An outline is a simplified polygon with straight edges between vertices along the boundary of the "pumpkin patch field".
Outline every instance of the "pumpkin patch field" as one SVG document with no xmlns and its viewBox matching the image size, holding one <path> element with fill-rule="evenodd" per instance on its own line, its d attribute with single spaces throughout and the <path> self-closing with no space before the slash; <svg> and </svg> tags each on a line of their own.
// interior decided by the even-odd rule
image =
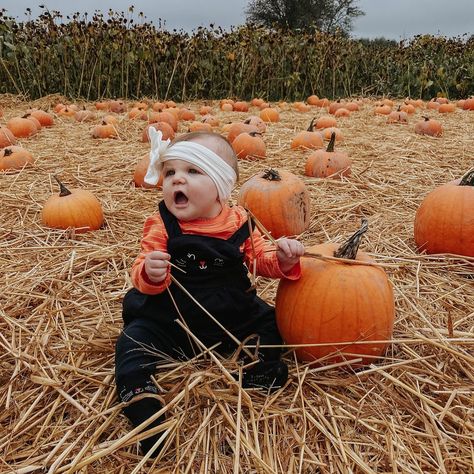
<svg viewBox="0 0 474 474">
<path fill-rule="evenodd" d="M 140 101 L 85 102 L 54 94 L 30 101 L 19 95 L 2 94 L 0 100 L 0 473 L 300 473 L 474 473 L 474 113 L 468 101 L 441 108 L 443 100 L 427 102 L 379 97 L 348 98 L 335 105 L 314 96 L 297 103 L 233 100 L 180 103 L 143 97 Z M 160 427 L 163 447 L 158 457 L 150 460 L 137 449 L 143 434 L 133 429 L 122 413 L 114 385 L 114 345 L 122 327 L 121 302 L 131 283 L 129 271 L 139 251 L 144 219 L 155 211 L 162 194 L 159 186 L 142 186 L 150 147 L 146 130 L 151 125 L 172 137 L 191 130 L 212 130 L 232 139 L 239 161 L 240 180 L 230 199 L 247 207 L 268 239 L 295 235 L 305 246 L 302 282 L 283 282 L 259 277 L 254 281 L 261 298 L 276 306 L 278 323 L 286 344 L 284 358 L 289 366 L 289 383 L 273 393 L 238 389 L 239 369 L 235 360 L 204 351 L 188 362 L 165 360 L 155 379 L 167 419 Z"/>
</svg>

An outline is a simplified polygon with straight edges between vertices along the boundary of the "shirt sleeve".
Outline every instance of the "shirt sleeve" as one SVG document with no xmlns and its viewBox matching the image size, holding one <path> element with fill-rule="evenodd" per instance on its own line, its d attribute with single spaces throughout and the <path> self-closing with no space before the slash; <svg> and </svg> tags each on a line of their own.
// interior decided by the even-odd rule
<svg viewBox="0 0 474 474">
<path fill-rule="evenodd" d="M 165 291 L 171 282 L 170 266 L 165 280 L 159 283 L 154 283 L 147 277 L 144 266 L 145 257 L 147 253 L 155 250 L 167 252 L 167 244 L 168 236 L 163 221 L 158 213 L 146 219 L 144 226 L 143 235 L 141 242 L 141 249 L 140 253 L 132 265 L 131 273 L 131 277 L 134 287 L 142 293 L 150 295 L 160 294 Z"/>
</svg>

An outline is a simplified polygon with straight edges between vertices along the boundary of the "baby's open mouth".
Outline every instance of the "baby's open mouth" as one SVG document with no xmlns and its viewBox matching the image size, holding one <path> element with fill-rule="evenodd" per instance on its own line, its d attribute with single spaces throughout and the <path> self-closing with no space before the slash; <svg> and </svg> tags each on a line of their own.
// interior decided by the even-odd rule
<svg viewBox="0 0 474 474">
<path fill-rule="evenodd" d="M 185 204 L 188 202 L 188 198 L 187 197 L 183 192 L 179 191 L 176 191 L 174 195 L 174 200 L 175 204 Z"/>
</svg>

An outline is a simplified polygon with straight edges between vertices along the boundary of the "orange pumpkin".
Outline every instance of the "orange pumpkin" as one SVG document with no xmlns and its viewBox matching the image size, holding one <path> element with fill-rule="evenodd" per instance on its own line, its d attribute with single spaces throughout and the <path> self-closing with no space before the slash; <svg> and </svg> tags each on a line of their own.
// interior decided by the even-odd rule
<svg viewBox="0 0 474 474">
<path fill-rule="evenodd" d="M 54 124 L 54 119 L 53 115 L 43 110 L 37 109 L 33 109 L 28 112 L 31 116 L 36 118 L 38 120 L 41 125 L 46 127 L 51 126 Z"/>
<path fill-rule="evenodd" d="M 259 117 L 254 115 L 247 117 L 247 119 L 242 123 L 256 127 L 257 131 L 262 134 L 265 133 L 266 129 L 266 125 L 264 121 Z"/>
<path fill-rule="evenodd" d="M 148 169 L 150 161 L 150 157 L 149 153 L 147 153 L 141 157 L 137 164 L 134 172 L 133 179 L 134 184 L 138 187 L 149 188 L 154 188 L 161 187 L 162 183 L 162 177 L 161 173 L 158 183 L 156 185 L 152 185 L 145 182 L 144 179 Z"/>
<path fill-rule="evenodd" d="M 26 138 L 33 135 L 37 133 L 38 129 L 36 124 L 31 120 L 27 118 L 23 117 L 12 117 L 6 124 L 7 128 L 11 131 L 16 138 Z"/>
<path fill-rule="evenodd" d="M 334 116 L 337 117 L 349 117 L 351 113 L 346 107 L 340 107 L 334 112 Z"/>
<path fill-rule="evenodd" d="M 261 110 L 260 114 L 260 118 L 265 122 L 278 122 L 280 121 L 280 117 L 278 111 L 275 109 L 270 107 L 266 107 Z"/>
<path fill-rule="evenodd" d="M 374 113 L 377 115 L 388 115 L 391 113 L 392 109 L 392 107 L 386 104 L 383 104 L 378 106 L 374 109 Z"/>
<path fill-rule="evenodd" d="M 246 112 L 249 110 L 249 106 L 247 102 L 243 101 L 236 101 L 233 105 L 233 107 L 234 111 L 241 112 Z"/>
<path fill-rule="evenodd" d="M 149 123 L 162 122 L 168 122 L 176 133 L 178 130 L 178 120 L 174 114 L 170 112 L 166 111 L 162 112 L 154 112 L 150 113 L 149 119 Z"/>
<path fill-rule="evenodd" d="M 408 116 L 407 112 L 402 111 L 400 105 L 396 111 L 391 111 L 387 118 L 387 123 L 396 123 L 407 124 L 408 122 Z"/>
<path fill-rule="evenodd" d="M 248 179 L 241 187 L 238 197 L 238 203 L 252 212 L 274 238 L 299 234 L 309 227 L 310 219 L 310 204 L 309 193 L 302 179 L 289 171 L 269 169 L 260 172 Z"/>
<path fill-rule="evenodd" d="M 293 139 L 290 145 L 292 149 L 296 149 L 300 148 L 305 149 L 313 149 L 322 148 L 324 145 L 322 137 L 319 132 L 314 132 L 314 117 L 311 121 L 307 130 L 299 132 Z"/>
<path fill-rule="evenodd" d="M 122 113 L 126 111 L 126 107 L 125 103 L 121 100 L 111 100 L 109 103 L 109 111 L 116 113 Z"/>
<path fill-rule="evenodd" d="M 464 109 L 462 110 L 474 110 L 474 98 L 469 98 L 464 100 L 462 108 Z"/>
<path fill-rule="evenodd" d="M 244 132 L 238 135 L 233 141 L 231 145 L 235 152 L 238 158 L 251 160 L 254 159 L 260 159 L 265 158 L 266 154 L 266 147 L 264 142 L 261 137 L 260 133 L 253 131 L 249 133 Z"/>
<path fill-rule="evenodd" d="M 437 137 L 441 136 L 443 132 L 441 123 L 437 120 L 431 119 L 428 117 L 423 117 L 423 119 L 415 124 L 415 133 L 423 135 L 427 135 Z"/>
<path fill-rule="evenodd" d="M 0 170 L 4 170 L 21 169 L 24 167 L 32 165 L 34 162 L 33 156 L 30 152 L 23 148 L 19 146 L 10 146 L 0 150 Z"/>
<path fill-rule="evenodd" d="M 356 367 L 372 363 L 384 353 L 392 336 L 395 311 L 393 289 L 382 267 L 367 265 L 374 261 L 365 253 L 358 250 L 358 242 L 364 226 L 343 245 L 329 243 L 312 246 L 306 249 L 306 253 L 320 255 L 324 257 L 340 257 L 353 260 L 355 264 L 302 256 L 301 261 L 301 278 L 297 280 L 281 279 L 277 290 L 275 306 L 277 325 L 285 343 L 291 345 L 309 345 L 305 347 L 296 347 L 295 352 L 298 359 L 303 362 L 318 362 L 326 364 L 355 360 L 352 365 Z M 357 358 L 363 359 L 357 362 Z"/>
<path fill-rule="evenodd" d="M 117 130 L 113 124 L 109 124 L 104 121 L 103 120 L 102 124 L 95 126 L 92 130 L 92 137 L 95 138 L 118 138 L 118 135 Z"/>
<path fill-rule="evenodd" d="M 60 194 L 50 196 L 43 206 L 41 217 L 42 224 L 50 228 L 63 229 L 74 228 L 78 232 L 84 232 L 99 229 L 103 223 L 104 219 L 102 207 L 100 203 L 93 193 L 87 190 L 81 189 L 68 189 L 55 177 L 56 180 L 60 186 Z"/>
<path fill-rule="evenodd" d="M 194 121 L 189 124 L 188 129 L 189 132 L 199 131 L 212 132 L 213 130 L 212 126 L 209 124 L 196 121 Z"/>
<path fill-rule="evenodd" d="M 162 139 L 165 140 L 169 139 L 173 140 L 175 136 L 175 132 L 169 123 L 163 122 L 156 122 L 147 125 L 144 129 L 142 133 L 141 142 L 150 142 L 149 133 L 149 128 L 152 127 L 156 130 L 162 130 Z"/>
<path fill-rule="evenodd" d="M 474 170 L 470 170 L 461 180 L 453 181 L 438 187 L 433 190 L 424 198 L 415 215 L 414 228 L 414 237 L 419 251 L 425 251 L 429 254 L 440 253 L 449 253 L 474 257 Z"/>
<path fill-rule="evenodd" d="M 187 108 L 180 108 L 178 114 L 179 119 L 183 120 L 184 121 L 194 121 L 196 117 L 194 112 Z"/>
<path fill-rule="evenodd" d="M 315 127 L 318 129 L 322 129 L 332 127 L 336 127 L 337 125 L 337 121 L 334 117 L 326 115 L 323 115 L 317 119 L 315 123 Z"/>
<path fill-rule="evenodd" d="M 307 102 L 309 105 L 316 106 L 319 104 L 319 100 L 320 100 L 318 96 L 314 94 L 312 95 L 311 95 L 307 98 Z"/>
<path fill-rule="evenodd" d="M 441 113 L 450 113 L 455 112 L 456 108 L 456 104 L 452 103 L 441 103 L 438 109 L 438 112 Z"/>
<path fill-rule="evenodd" d="M 203 115 L 212 114 L 212 107 L 207 105 L 202 105 L 199 111 L 200 115 Z"/>
<path fill-rule="evenodd" d="M 16 143 L 16 139 L 14 135 L 10 129 L 9 128 L 0 126 L 0 148 L 8 147 L 8 146 L 17 144 Z"/>
<path fill-rule="evenodd" d="M 256 126 L 248 124 L 244 122 L 231 123 L 227 130 L 227 139 L 231 144 L 235 139 L 236 137 L 242 133 L 258 132 L 258 128 Z"/>
<path fill-rule="evenodd" d="M 349 176 L 351 172 L 351 161 L 346 153 L 333 151 L 336 139 L 336 134 L 333 132 L 329 143 L 326 150 L 319 150 L 309 155 L 305 164 L 305 175 L 314 177 L 323 178 L 329 177 L 334 178 L 345 176 Z"/>
<path fill-rule="evenodd" d="M 220 106 L 221 110 L 225 112 L 230 112 L 234 110 L 233 105 L 229 103 L 225 102 L 227 103 L 222 103 Z"/>
<path fill-rule="evenodd" d="M 95 120 L 96 116 L 93 112 L 84 108 L 83 109 L 76 112 L 75 113 L 74 117 L 76 121 L 81 122 L 86 122 Z"/>
</svg>

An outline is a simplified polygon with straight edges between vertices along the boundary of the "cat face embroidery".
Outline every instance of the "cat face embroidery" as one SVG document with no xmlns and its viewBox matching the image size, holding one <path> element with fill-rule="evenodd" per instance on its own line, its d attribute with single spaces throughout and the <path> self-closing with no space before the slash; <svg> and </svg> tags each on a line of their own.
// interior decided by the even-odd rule
<svg viewBox="0 0 474 474">
<path fill-rule="evenodd" d="M 199 261 L 199 269 L 203 270 L 207 268 L 207 266 L 206 261 Z"/>
</svg>

